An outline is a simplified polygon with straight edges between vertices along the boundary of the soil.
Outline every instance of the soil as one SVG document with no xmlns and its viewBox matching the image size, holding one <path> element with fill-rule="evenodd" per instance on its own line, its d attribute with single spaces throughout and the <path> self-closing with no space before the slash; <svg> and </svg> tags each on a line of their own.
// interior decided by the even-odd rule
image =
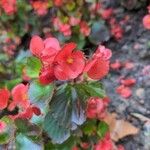
<svg viewBox="0 0 150 150">
<path fill-rule="evenodd" d="M 142 115 L 150 119 L 150 66 L 149 69 L 149 74 L 145 75 L 142 73 L 143 67 L 150 65 L 150 31 L 145 29 L 142 24 L 142 20 L 144 16 L 147 12 L 146 8 L 141 9 L 137 10 L 128 10 L 121 7 L 117 10 L 123 13 L 118 16 L 125 15 L 129 15 L 130 19 L 125 26 L 125 32 L 123 38 L 119 41 L 115 41 L 112 39 L 108 41 L 106 45 L 113 51 L 113 54 L 111 62 L 114 62 L 116 59 L 122 62 L 129 61 L 133 62 L 134 68 L 129 70 L 124 68 L 117 70 L 111 70 L 110 74 L 107 79 L 104 79 L 104 82 L 108 95 L 111 99 L 111 103 L 109 109 L 110 112 L 115 112 L 120 115 L 120 117 L 130 122 L 134 125 L 140 129 L 139 135 L 126 137 L 119 141 L 118 144 L 123 144 L 126 150 L 150 150 L 150 123 L 146 123 L 140 119 L 133 116 L 132 113 L 137 113 Z M 136 84 L 132 88 L 132 96 L 126 99 L 117 94 L 115 90 L 120 84 L 118 81 L 121 76 L 123 76 L 126 78 L 132 77 L 136 80 Z"/>
</svg>

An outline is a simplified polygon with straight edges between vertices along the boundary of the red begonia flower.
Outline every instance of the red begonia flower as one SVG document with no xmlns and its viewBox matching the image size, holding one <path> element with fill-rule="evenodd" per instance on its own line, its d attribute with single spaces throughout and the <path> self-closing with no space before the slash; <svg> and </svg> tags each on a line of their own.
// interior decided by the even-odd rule
<svg viewBox="0 0 150 150">
<path fill-rule="evenodd" d="M 80 18 L 76 18 L 72 16 L 69 18 L 69 22 L 71 26 L 75 26 L 79 24 L 80 22 Z"/>
<path fill-rule="evenodd" d="M 99 45 L 94 55 L 94 57 L 102 58 L 104 60 L 108 60 L 112 57 L 112 53 L 111 50 L 102 45 Z"/>
<path fill-rule="evenodd" d="M 89 61 L 86 66 L 85 71 L 86 73 L 87 71 L 88 76 L 92 79 L 96 80 L 101 79 L 108 74 L 109 70 L 109 61 L 106 61 L 99 58 L 94 58 L 94 59 Z"/>
<path fill-rule="evenodd" d="M 109 134 L 106 134 L 104 138 L 97 143 L 94 148 L 94 150 L 114 150 L 113 145 L 113 143 L 111 139 Z"/>
<path fill-rule="evenodd" d="M 48 68 L 43 68 L 41 71 L 41 73 L 39 77 L 39 80 L 41 84 L 46 85 L 52 82 L 56 79 L 54 75 L 54 71 L 52 67 L 46 67 Z"/>
<path fill-rule="evenodd" d="M 109 9 L 105 9 L 101 11 L 101 17 L 104 19 L 108 19 L 112 16 L 113 12 L 113 9 L 111 8 L 107 8 Z"/>
<path fill-rule="evenodd" d="M 53 0 L 55 6 L 59 7 L 62 6 L 63 2 L 63 0 Z"/>
<path fill-rule="evenodd" d="M 20 84 L 16 85 L 12 90 L 12 95 L 13 101 L 10 103 L 9 108 L 11 110 L 13 110 L 16 106 L 20 107 L 24 109 L 27 109 L 28 108 L 30 104 L 28 96 L 28 85 Z"/>
<path fill-rule="evenodd" d="M 75 146 L 71 149 L 74 150 L 78 150 L 80 149 L 76 146 Z"/>
<path fill-rule="evenodd" d="M 36 107 L 37 106 L 32 106 L 32 110 L 34 114 L 38 116 L 41 115 L 41 112 L 40 108 Z"/>
<path fill-rule="evenodd" d="M 95 118 L 101 119 L 105 117 L 105 113 L 106 105 L 103 99 L 93 97 L 91 98 L 87 101 L 86 115 L 87 117 L 88 118 L 92 119 Z"/>
<path fill-rule="evenodd" d="M 84 72 L 87 72 L 88 76 L 93 79 L 96 80 L 101 79 L 108 74 L 109 70 L 109 60 L 112 54 L 110 49 L 105 48 L 105 47 L 100 45 L 96 51 L 96 53 L 94 54 L 92 59 L 88 61 L 84 70 Z"/>
<path fill-rule="evenodd" d="M 76 49 L 76 44 L 74 43 L 69 43 L 68 45 L 67 43 L 57 55 L 54 61 L 54 71 L 55 77 L 59 80 L 66 80 L 73 79 L 77 77 L 81 74 L 83 70 L 85 65 L 84 56 L 82 52 L 80 51 L 74 51 L 75 47 Z"/>
<path fill-rule="evenodd" d="M 0 89 L 0 110 L 2 110 L 7 107 L 8 101 L 10 96 L 10 92 L 6 89 Z"/>
<path fill-rule="evenodd" d="M 18 114 L 16 118 L 27 119 L 31 119 L 34 114 L 38 116 L 41 115 L 41 112 L 39 108 L 35 106 L 29 106 L 26 110 Z"/>
<path fill-rule="evenodd" d="M 146 29 L 150 29 L 150 14 L 146 15 L 143 19 L 143 24 Z"/>
<path fill-rule="evenodd" d="M 64 36 L 70 36 L 71 34 L 72 33 L 70 24 L 60 24 L 60 29 L 59 29 L 61 33 L 63 33 Z"/>
<path fill-rule="evenodd" d="M 89 148 L 90 146 L 90 144 L 86 142 L 82 142 L 80 145 L 82 149 L 83 148 L 85 150 Z"/>
<path fill-rule="evenodd" d="M 132 92 L 130 88 L 123 85 L 120 86 L 116 88 L 116 92 L 121 95 L 121 96 L 125 98 L 129 98 L 132 94 Z"/>
<path fill-rule="evenodd" d="M 13 15 L 16 11 L 17 9 L 16 4 L 16 0 L 1 0 L 0 3 L 0 4 L 4 10 L 7 15 Z"/>
<path fill-rule="evenodd" d="M 39 16 L 43 16 L 43 15 L 47 14 L 48 8 L 48 2 L 46 1 L 42 1 L 39 0 L 35 1 L 31 1 L 31 4 L 33 8 Z"/>
</svg>

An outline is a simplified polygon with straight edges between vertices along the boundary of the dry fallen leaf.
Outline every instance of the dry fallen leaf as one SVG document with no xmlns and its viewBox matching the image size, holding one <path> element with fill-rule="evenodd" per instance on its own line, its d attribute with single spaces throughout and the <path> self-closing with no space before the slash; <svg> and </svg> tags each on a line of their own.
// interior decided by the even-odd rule
<svg viewBox="0 0 150 150">
<path fill-rule="evenodd" d="M 134 126 L 130 123 L 122 119 L 115 119 L 117 118 L 117 114 L 113 113 L 111 115 L 109 112 L 104 120 L 109 126 L 110 128 L 110 133 L 112 140 L 114 140 L 116 142 L 120 139 L 121 139 L 129 135 L 134 135 L 138 133 L 139 131 L 139 129 Z"/>
<path fill-rule="evenodd" d="M 144 122 L 150 122 L 150 118 L 147 117 L 142 115 L 143 114 L 135 113 L 131 113 L 131 115 L 135 117 Z"/>
</svg>

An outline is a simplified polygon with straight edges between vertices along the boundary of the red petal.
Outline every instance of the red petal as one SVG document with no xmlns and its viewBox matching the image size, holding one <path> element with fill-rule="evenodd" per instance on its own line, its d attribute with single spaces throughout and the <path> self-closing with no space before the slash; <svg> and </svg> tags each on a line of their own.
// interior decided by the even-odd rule
<svg viewBox="0 0 150 150">
<path fill-rule="evenodd" d="M 32 53 L 33 54 L 37 56 L 40 56 L 41 52 L 44 48 L 44 44 L 42 39 L 38 36 L 33 36 L 30 43 L 30 49 Z"/>
<path fill-rule="evenodd" d="M 127 79 L 121 80 L 121 83 L 126 86 L 131 86 L 135 84 L 136 82 L 137 81 L 133 78 L 131 78 Z"/>
<path fill-rule="evenodd" d="M 60 50 L 60 46 L 59 41 L 55 38 L 50 37 L 50 38 L 45 39 L 44 41 L 45 49 L 52 48 L 56 50 Z"/>
<path fill-rule="evenodd" d="M 66 59 L 70 54 L 71 56 L 72 51 L 76 48 L 76 44 L 72 42 L 73 43 L 69 43 L 64 46 L 61 51 L 60 50 L 55 59 L 55 62 L 56 60 L 59 64 L 59 62 L 66 61 Z"/>
<path fill-rule="evenodd" d="M 52 68 L 46 68 L 48 69 L 43 69 L 41 72 L 40 77 L 39 75 L 39 80 L 41 84 L 46 85 L 54 81 L 55 79 L 54 72 Z"/>
<path fill-rule="evenodd" d="M 56 65 L 54 69 L 54 73 L 56 78 L 59 80 L 69 80 L 68 72 L 71 74 L 69 69 L 69 71 L 68 71 L 68 67 L 65 65 L 63 65 L 59 64 L 61 65 Z"/>
<path fill-rule="evenodd" d="M 101 79 L 108 74 L 109 70 L 109 61 L 106 61 L 98 59 L 97 60 L 93 66 L 91 67 L 87 73 L 89 77 L 96 80 Z"/>
<path fill-rule="evenodd" d="M 40 108 L 39 108 L 35 106 L 33 106 L 32 109 L 34 114 L 38 116 L 41 115 L 41 111 Z"/>
<path fill-rule="evenodd" d="M 7 107 L 8 101 L 10 96 L 10 92 L 6 89 L 0 89 L 0 110 L 1 110 Z"/>
<path fill-rule="evenodd" d="M 27 95 L 28 91 L 28 86 L 27 86 L 23 84 L 20 84 L 16 85 L 12 90 L 12 94 L 13 100 L 12 104 L 13 103 L 20 106 L 25 109 L 29 106 L 28 93 Z"/>
</svg>

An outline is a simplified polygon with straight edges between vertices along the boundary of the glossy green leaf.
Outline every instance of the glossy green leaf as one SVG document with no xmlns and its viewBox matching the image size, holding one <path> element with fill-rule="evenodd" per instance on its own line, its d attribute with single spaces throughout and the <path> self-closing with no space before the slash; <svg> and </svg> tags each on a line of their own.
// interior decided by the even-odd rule
<svg viewBox="0 0 150 150">
<path fill-rule="evenodd" d="M 108 28 L 100 21 L 96 21 L 98 22 L 94 22 L 91 29 L 91 33 L 89 37 L 89 39 L 92 43 L 97 45 L 101 43 L 101 42 L 108 41 L 110 37 L 110 34 Z"/>
<path fill-rule="evenodd" d="M 61 143 L 67 140 L 70 136 L 71 130 L 76 129 L 77 127 L 77 125 L 81 125 L 85 120 L 84 112 L 82 108 L 82 104 L 78 102 L 78 97 L 77 93 L 75 89 L 72 85 L 63 85 L 58 89 L 52 98 L 51 102 L 50 103 L 50 109 L 48 113 L 45 118 L 44 124 L 44 128 L 54 143 Z"/>
<path fill-rule="evenodd" d="M 31 82 L 31 84 L 30 84 L 28 92 L 29 96 L 31 102 L 34 103 L 41 101 L 43 101 L 43 102 L 48 99 L 52 96 L 53 90 L 54 88 L 52 84 L 48 85 L 44 86 L 46 85 L 41 85 L 38 81 L 34 80 L 36 81 Z"/>
<path fill-rule="evenodd" d="M 89 121 L 88 121 L 81 127 L 84 133 L 84 134 L 89 135 L 91 135 L 96 129 L 96 120 L 91 120 Z"/>
<path fill-rule="evenodd" d="M 106 93 L 105 95 L 105 91 L 101 83 L 100 82 L 96 82 L 92 81 L 91 82 L 87 82 L 75 85 L 77 92 L 80 98 L 80 99 L 85 100 L 91 97 L 98 97 L 102 98 L 105 97 Z"/>
<path fill-rule="evenodd" d="M 27 60 L 27 68 L 26 66 L 27 75 L 32 78 L 34 78 L 38 77 L 40 72 L 41 66 L 41 62 L 38 58 L 34 57 L 29 57 Z"/>
<path fill-rule="evenodd" d="M 103 138 L 108 131 L 109 129 L 109 127 L 105 122 L 101 121 L 98 125 L 97 129 L 97 133 L 101 139 L 102 138 Z"/>
<path fill-rule="evenodd" d="M 18 134 L 16 138 L 16 150 L 25 150 L 29 149 L 34 150 L 42 150 L 43 149 L 43 145 L 40 143 L 36 143 L 34 142 L 29 138 L 23 134 Z"/>
</svg>

